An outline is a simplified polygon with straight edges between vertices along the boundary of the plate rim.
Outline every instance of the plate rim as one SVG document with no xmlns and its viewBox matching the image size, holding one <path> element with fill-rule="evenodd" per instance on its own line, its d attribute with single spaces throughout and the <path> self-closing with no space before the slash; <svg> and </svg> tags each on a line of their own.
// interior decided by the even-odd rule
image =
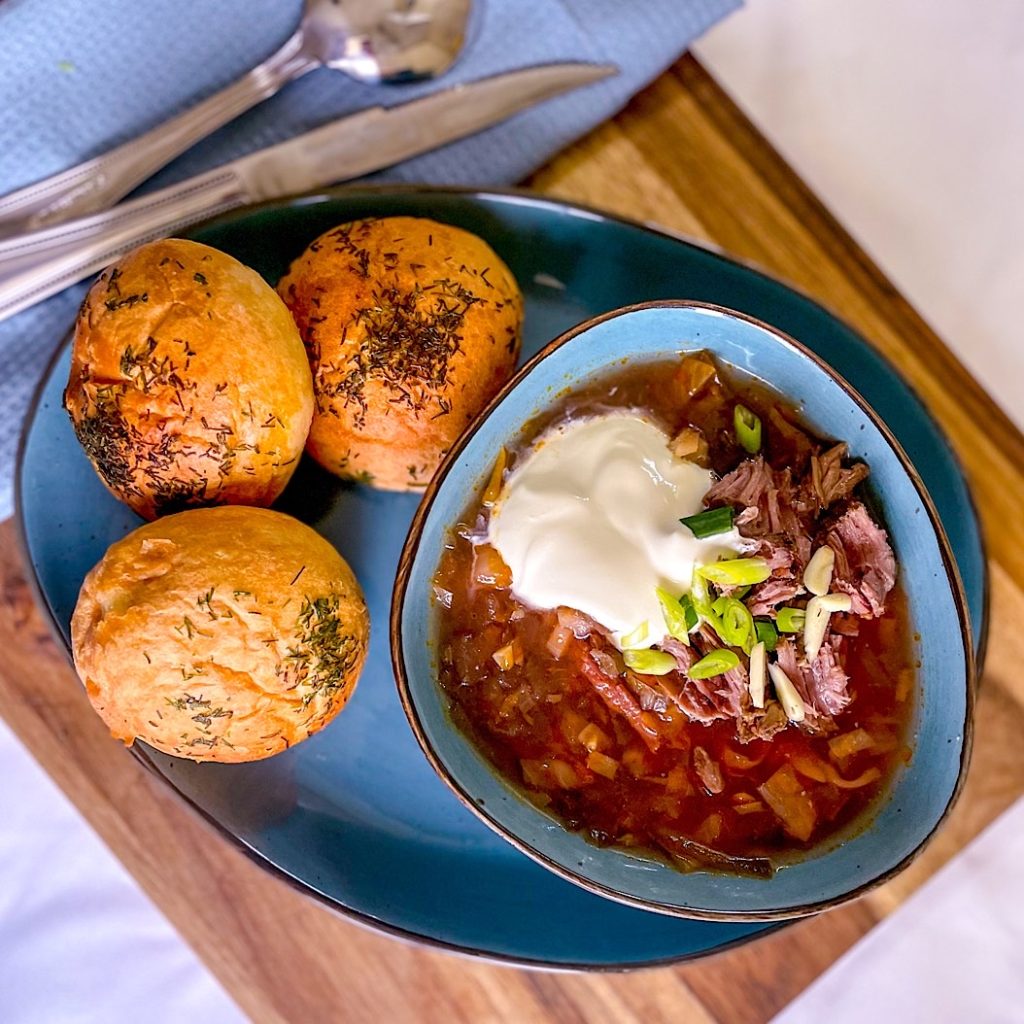
<svg viewBox="0 0 1024 1024">
<path fill-rule="evenodd" d="M 991 576 L 988 566 L 988 547 L 978 508 L 960 460 L 945 431 L 921 398 L 917 389 L 871 341 L 826 304 L 782 276 L 770 272 L 751 260 L 730 254 L 720 246 L 653 223 L 612 212 L 590 204 L 553 197 L 525 187 L 449 186 L 425 183 L 351 183 L 304 191 L 237 207 L 198 221 L 180 232 L 186 237 L 241 217 L 273 209 L 281 210 L 366 195 L 376 199 L 390 196 L 427 195 L 452 196 L 471 201 L 512 200 L 562 213 L 582 212 L 594 221 L 615 223 L 692 248 L 784 288 L 831 317 L 876 354 L 920 404 L 933 428 L 938 433 L 960 478 L 975 526 L 982 559 L 982 607 L 975 656 L 976 673 L 980 676 L 987 652 L 990 618 Z M 802 918 L 775 921 L 755 933 L 736 937 L 711 949 L 642 960 L 595 963 L 584 961 L 557 961 L 482 950 L 402 928 L 340 903 L 285 871 L 222 825 L 189 797 L 171 786 L 174 796 L 205 825 L 257 865 L 316 903 L 361 927 L 415 946 L 425 946 L 474 961 L 558 973 L 620 973 L 698 961 L 721 954 L 761 938 L 784 930 Z M 73 336 L 73 322 L 44 366 L 23 417 L 14 465 L 13 510 L 16 543 L 29 587 L 53 640 L 74 672 L 73 660 L 56 615 L 42 587 L 30 553 L 24 511 L 23 478 L 25 450 L 46 386 Z M 134 745 L 128 751 L 149 772 L 168 782 L 141 747 Z"/>
</svg>

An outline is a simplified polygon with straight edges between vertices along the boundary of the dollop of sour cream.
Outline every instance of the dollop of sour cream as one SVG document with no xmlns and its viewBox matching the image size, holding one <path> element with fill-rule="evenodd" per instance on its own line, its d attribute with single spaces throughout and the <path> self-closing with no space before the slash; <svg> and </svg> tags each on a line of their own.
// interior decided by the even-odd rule
<svg viewBox="0 0 1024 1024">
<path fill-rule="evenodd" d="M 700 540 L 678 521 L 703 510 L 702 499 L 714 481 L 711 472 L 670 454 L 666 432 L 639 412 L 626 410 L 561 423 L 545 432 L 506 480 L 490 519 L 488 539 L 510 568 L 514 596 L 529 606 L 545 610 L 565 606 L 585 613 L 613 633 L 613 641 L 621 647 L 622 638 L 646 622 L 648 633 L 640 647 L 659 644 L 668 635 L 655 588 L 662 587 L 675 596 L 689 592 L 694 566 L 733 556 L 743 545 L 736 529 Z"/>
</svg>

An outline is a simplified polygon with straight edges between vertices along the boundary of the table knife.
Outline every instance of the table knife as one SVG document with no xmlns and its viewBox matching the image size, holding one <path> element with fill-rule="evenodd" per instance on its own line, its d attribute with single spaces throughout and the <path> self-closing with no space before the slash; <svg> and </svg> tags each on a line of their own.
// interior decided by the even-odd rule
<svg viewBox="0 0 1024 1024">
<path fill-rule="evenodd" d="M 208 217 L 250 203 L 268 200 L 359 177 L 488 128 L 527 108 L 572 89 L 591 84 L 616 73 L 615 66 L 580 63 L 560 63 L 517 70 L 463 84 L 390 108 L 374 107 L 355 114 L 158 191 L 121 204 L 112 209 L 0 242 L 0 320 L 6 319 L 103 268 L 134 246 L 179 230 Z"/>
</svg>

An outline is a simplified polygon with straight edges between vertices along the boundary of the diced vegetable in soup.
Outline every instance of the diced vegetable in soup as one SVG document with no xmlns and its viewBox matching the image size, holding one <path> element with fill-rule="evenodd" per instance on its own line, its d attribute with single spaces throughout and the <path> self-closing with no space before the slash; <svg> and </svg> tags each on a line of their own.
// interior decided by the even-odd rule
<svg viewBox="0 0 1024 1024">
<path fill-rule="evenodd" d="M 516 450 L 502 451 L 479 499 L 446 547 L 436 578 L 442 683 L 454 716 L 501 772 L 539 804 L 597 843 L 647 848 L 683 866 L 769 875 L 779 854 L 816 845 L 867 811 L 908 751 L 906 747 L 914 674 L 907 607 L 888 540 L 860 494 L 869 467 L 847 459 L 846 445 L 820 442 L 800 426 L 794 413 L 771 392 L 730 379 L 703 352 L 624 370 L 559 403 Z"/>
</svg>

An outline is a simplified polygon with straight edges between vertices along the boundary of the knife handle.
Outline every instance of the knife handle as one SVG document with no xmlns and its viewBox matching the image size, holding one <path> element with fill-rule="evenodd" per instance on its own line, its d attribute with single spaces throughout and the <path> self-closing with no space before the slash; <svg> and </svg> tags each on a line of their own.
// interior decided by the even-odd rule
<svg viewBox="0 0 1024 1024">
<path fill-rule="evenodd" d="M 52 176 L 0 197 L 0 238 L 33 231 L 45 226 L 109 208 L 136 186 L 194 144 L 253 106 L 276 93 L 284 84 L 318 65 L 304 53 L 301 29 L 291 36 L 276 53 L 232 84 L 174 118 L 102 155 Z"/>
<path fill-rule="evenodd" d="M 41 239 L 34 263 L 0 279 L 0 322 L 102 269 L 133 247 L 156 238 L 163 237 L 198 221 L 241 205 L 250 199 L 243 177 L 231 166 L 212 170 L 182 183 L 141 197 L 104 212 L 36 233 Z M 9 271 L 15 262 L 9 259 L 0 264 L 0 270 Z M 38 262 L 42 250 L 54 250 L 51 255 Z M 25 245 L 32 238 L 9 240 Z M 23 254 L 20 259 L 31 264 L 32 260 Z"/>
</svg>

